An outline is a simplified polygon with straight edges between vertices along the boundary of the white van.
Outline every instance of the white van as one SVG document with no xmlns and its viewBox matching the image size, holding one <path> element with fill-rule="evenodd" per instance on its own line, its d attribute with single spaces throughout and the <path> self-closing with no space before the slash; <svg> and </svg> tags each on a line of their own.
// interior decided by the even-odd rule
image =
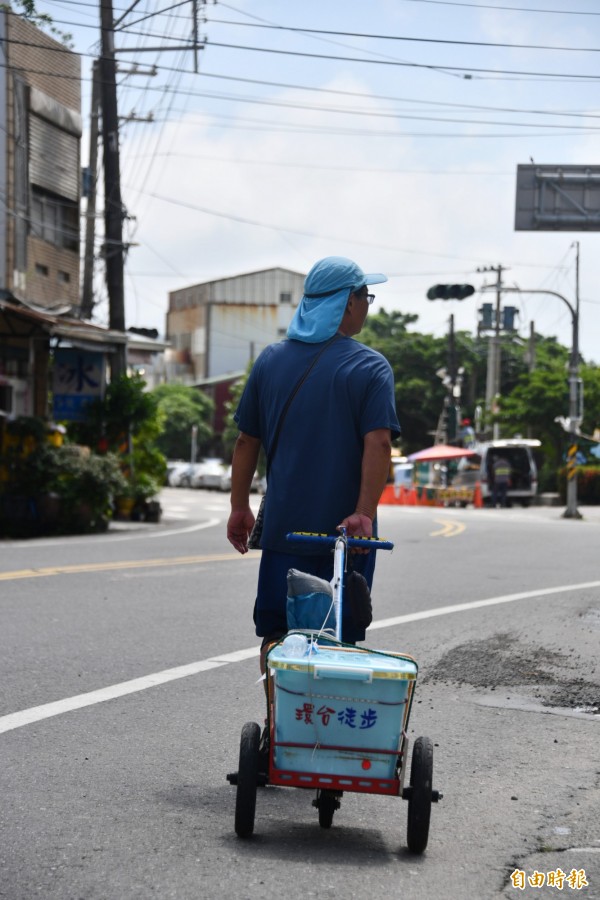
<svg viewBox="0 0 600 900">
<path fill-rule="evenodd" d="M 538 491 L 537 469 L 532 449 L 541 446 L 540 440 L 515 438 L 476 444 L 473 448 L 475 455 L 458 460 L 457 471 L 451 482 L 452 487 L 467 487 L 474 490 L 476 483 L 480 483 L 482 499 L 485 504 L 490 504 L 492 497 L 492 485 L 490 475 L 494 459 L 502 455 L 511 465 L 511 480 L 507 495 L 508 504 L 518 503 L 524 507 L 529 506 Z"/>
</svg>

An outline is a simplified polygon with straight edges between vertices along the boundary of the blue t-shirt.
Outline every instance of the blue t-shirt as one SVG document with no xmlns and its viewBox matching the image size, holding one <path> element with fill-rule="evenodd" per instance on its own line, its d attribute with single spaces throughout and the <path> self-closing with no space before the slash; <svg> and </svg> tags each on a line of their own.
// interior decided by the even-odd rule
<svg viewBox="0 0 600 900">
<path fill-rule="evenodd" d="M 261 547 L 282 552 L 292 551 L 284 536 L 291 531 L 334 533 L 337 525 L 355 510 L 360 488 L 364 436 L 375 429 L 389 429 L 394 437 L 400 433 L 395 404 L 393 375 L 390 365 L 381 354 L 345 336 L 340 336 L 327 347 L 293 399 L 285 417 L 269 472 Z M 253 366 L 234 418 L 241 432 L 260 438 L 268 457 L 281 413 L 293 389 L 323 345 L 285 339 L 264 349 Z M 314 554 L 314 545 L 308 545 L 307 553 Z"/>
</svg>

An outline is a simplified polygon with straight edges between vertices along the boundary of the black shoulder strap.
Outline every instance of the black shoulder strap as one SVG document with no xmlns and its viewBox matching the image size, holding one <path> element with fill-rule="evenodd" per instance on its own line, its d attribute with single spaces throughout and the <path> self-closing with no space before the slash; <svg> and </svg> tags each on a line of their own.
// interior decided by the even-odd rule
<svg viewBox="0 0 600 900">
<path fill-rule="evenodd" d="M 274 436 L 270 452 L 267 458 L 267 475 L 269 470 L 278 442 L 284 419 L 293 400 L 302 385 L 328 346 L 334 342 L 340 335 L 338 332 L 326 342 L 313 359 L 308 367 L 294 387 L 281 413 Z"/>
</svg>

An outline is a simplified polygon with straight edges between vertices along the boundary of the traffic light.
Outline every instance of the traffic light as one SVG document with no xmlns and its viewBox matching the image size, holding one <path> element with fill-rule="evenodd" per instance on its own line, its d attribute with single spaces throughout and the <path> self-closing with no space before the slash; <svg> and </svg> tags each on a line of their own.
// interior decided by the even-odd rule
<svg viewBox="0 0 600 900">
<path fill-rule="evenodd" d="M 475 288 L 469 284 L 436 284 L 428 290 L 426 295 L 429 300 L 441 299 L 444 300 L 455 299 L 462 300 L 474 294 Z"/>
</svg>

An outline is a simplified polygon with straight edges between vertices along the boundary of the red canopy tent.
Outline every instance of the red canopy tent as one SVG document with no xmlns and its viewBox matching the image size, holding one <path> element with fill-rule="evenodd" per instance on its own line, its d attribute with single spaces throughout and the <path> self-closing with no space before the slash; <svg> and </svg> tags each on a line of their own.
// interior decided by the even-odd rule
<svg viewBox="0 0 600 900">
<path fill-rule="evenodd" d="M 455 459 L 469 456 L 476 455 L 476 451 L 466 449 L 449 445 L 441 444 L 413 453 L 407 457 L 410 462 L 431 462 Z"/>
</svg>

